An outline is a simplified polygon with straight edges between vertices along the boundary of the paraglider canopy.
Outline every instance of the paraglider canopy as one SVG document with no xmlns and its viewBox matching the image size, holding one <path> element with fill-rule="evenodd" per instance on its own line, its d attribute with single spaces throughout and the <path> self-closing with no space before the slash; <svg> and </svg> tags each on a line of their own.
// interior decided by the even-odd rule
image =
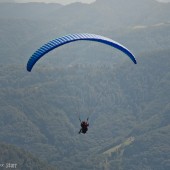
<svg viewBox="0 0 170 170">
<path fill-rule="evenodd" d="M 78 34 L 70 34 L 56 39 L 52 40 L 45 44 L 36 51 L 33 54 L 29 59 L 27 65 L 27 71 L 31 72 L 32 69 L 35 63 L 42 57 L 47 53 L 56 48 L 63 45 L 74 41 L 83 40 L 93 41 L 102 43 L 108 45 L 117 49 L 121 51 L 127 55 L 134 63 L 135 64 L 137 64 L 135 57 L 128 49 L 119 43 L 109 38 L 99 35 L 92 34 L 86 33 L 80 33 Z"/>
</svg>

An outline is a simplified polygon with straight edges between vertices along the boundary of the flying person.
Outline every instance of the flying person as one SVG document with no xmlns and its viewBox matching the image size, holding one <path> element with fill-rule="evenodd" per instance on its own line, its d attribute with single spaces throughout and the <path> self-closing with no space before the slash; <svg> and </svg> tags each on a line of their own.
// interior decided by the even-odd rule
<svg viewBox="0 0 170 170">
<path fill-rule="evenodd" d="M 81 121 L 80 119 L 81 125 L 80 123 L 81 126 L 81 130 L 80 128 L 79 135 L 81 133 L 85 134 L 88 130 L 89 123 L 88 122 L 88 118 L 87 121 Z"/>
</svg>

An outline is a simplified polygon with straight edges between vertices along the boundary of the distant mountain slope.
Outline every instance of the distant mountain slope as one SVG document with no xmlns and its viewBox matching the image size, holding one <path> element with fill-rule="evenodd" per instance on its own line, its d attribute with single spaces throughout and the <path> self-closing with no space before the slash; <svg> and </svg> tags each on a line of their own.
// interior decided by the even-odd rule
<svg viewBox="0 0 170 170">
<path fill-rule="evenodd" d="M 0 18 L 4 18 L 6 19 L 11 18 L 24 19 L 22 18 L 29 19 L 34 19 L 32 20 L 39 19 L 47 19 L 46 17 L 49 15 L 51 15 L 51 12 L 57 10 L 62 7 L 62 5 L 54 3 L 50 4 L 38 3 L 0 3 Z"/>
</svg>

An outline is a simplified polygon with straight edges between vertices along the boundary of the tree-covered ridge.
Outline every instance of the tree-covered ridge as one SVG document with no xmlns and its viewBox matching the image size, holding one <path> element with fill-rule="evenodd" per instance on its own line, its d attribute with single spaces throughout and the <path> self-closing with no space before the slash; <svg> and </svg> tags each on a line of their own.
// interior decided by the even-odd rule
<svg viewBox="0 0 170 170">
<path fill-rule="evenodd" d="M 12 145 L 1 143 L 0 146 L 0 162 L 1 169 L 5 170 L 6 169 L 10 169 L 33 170 L 41 170 L 39 169 L 46 170 L 53 170 L 58 168 L 55 168 L 42 161 L 41 161 L 31 154 L 13 145 Z"/>
<path fill-rule="evenodd" d="M 80 162 L 82 165 L 81 159 L 86 160 L 86 164 L 90 167 L 93 167 L 91 160 L 95 156 L 98 162 L 107 159 L 107 166 L 124 167 L 124 169 L 129 166 L 129 162 L 137 160 L 129 156 L 135 154 L 139 149 L 146 158 L 153 154 L 166 154 L 159 148 L 167 148 L 167 155 L 169 144 L 169 116 L 169 93 L 167 93 L 169 86 L 169 56 L 168 58 L 169 50 L 149 53 L 145 55 L 138 66 L 130 66 L 128 62 L 118 66 L 112 67 L 104 65 L 94 66 L 84 65 L 80 65 L 64 68 L 39 68 L 31 74 L 21 74 L 23 67 L 18 70 L 14 67 L 10 67 L 11 72 L 8 71 L 9 67 L 2 67 L 8 78 L 8 82 L 1 77 L 1 106 L 1 130 L 1 140 L 10 143 L 14 143 L 22 147 L 27 148 L 38 155 L 43 159 L 46 159 L 53 164 L 59 165 L 65 169 L 71 162 Z M 135 136 L 135 142 L 130 145 L 125 147 L 121 156 L 117 152 L 115 156 L 109 157 L 96 154 L 101 150 L 106 151 L 111 147 L 115 147 L 124 141 L 130 136 Z M 87 136 L 78 136 L 79 125 L 78 114 L 80 113 L 83 118 L 87 116 L 92 112 L 94 113 L 90 115 L 90 127 Z M 142 147 L 150 149 L 148 155 Z M 115 162 L 121 160 L 126 160 L 117 165 Z M 151 167 L 156 164 L 148 164 L 147 167 Z M 101 169 L 105 162 L 97 168 Z M 165 169 L 169 164 L 163 164 Z M 92 156 L 85 157 L 91 153 Z M 14 79 L 14 74 L 18 80 Z M 167 142 L 163 141 L 167 138 Z"/>
</svg>

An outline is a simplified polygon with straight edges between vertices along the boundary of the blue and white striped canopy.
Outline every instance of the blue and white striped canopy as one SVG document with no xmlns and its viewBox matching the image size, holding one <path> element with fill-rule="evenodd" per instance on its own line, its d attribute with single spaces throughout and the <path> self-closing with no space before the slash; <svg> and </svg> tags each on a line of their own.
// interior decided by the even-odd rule
<svg viewBox="0 0 170 170">
<path fill-rule="evenodd" d="M 127 48 L 115 41 L 106 37 L 99 35 L 92 34 L 86 33 L 79 33 L 77 34 L 72 34 L 68 35 L 52 40 L 45 44 L 36 51 L 33 54 L 29 59 L 27 65 L 27 71 L 31 71 L 35 63 L 42 57 L 47 53 L 56 48 L 63 45 L 74 41 L 83 40 L 94 41 L 102 43 L 113 47 L 121 51 L 127 55 L 134 63 L 135 64 L 137 64 L 135 57 Z"/>
</svg>

